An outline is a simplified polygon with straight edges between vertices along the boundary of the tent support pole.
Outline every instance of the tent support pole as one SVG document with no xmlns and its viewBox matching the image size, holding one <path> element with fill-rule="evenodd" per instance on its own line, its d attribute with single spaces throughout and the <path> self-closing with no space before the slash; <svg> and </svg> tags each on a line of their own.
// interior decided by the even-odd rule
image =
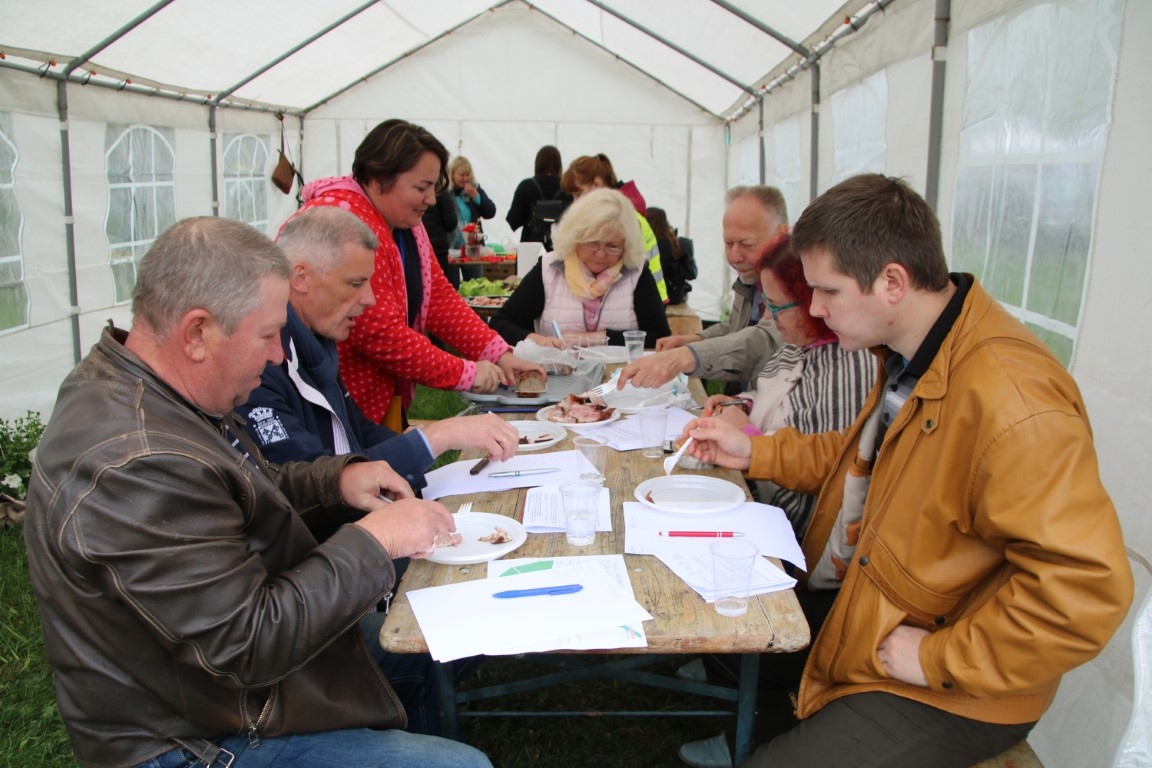
<svg viewBox="0 0 1152 768">
<path fill-rule="evenodd" d="M 220 213 L 220 208 L 217 157 L 218 140 L 217 133 L 217 104 L 214 102 L 209 104 L 208 117 L 210 159 L 210 170 L 211 178 L 210 182 L 212 215 L 218 217 Z"/>
<path fill-rule="evenodd" d="M 928 133 L 928 151 L 925 188 L 925 200 L 934 211 L 938 204 L 944 100 L 944 93 L 946 78 L 946 65 L 950 18 L 950 0 L 936 0 L 934 40 L 932 52 L 932 77 Z"/>
<path fill-rule="evenodd" d="M 821 104 L 820 89 L 820 66 L 818 62 L 814 62 L 811 66 L 811 81 L 810 160 L 809 201 L 815 200 L 818 195 L 819 157 L 819 140 L 820 136 L 819 123 L 819 117 Z"/>
<path fill-rule="evenodd" d="M 62 178 L 67 269 L 72 340 L 73 364 L 80 363 L 81 357 L 78 288 L 76 256 L 71 165 L 70 158 L 70 138 L 68 116 L 67 81 L 63 79 L 57 81 L 57 94 L 62 164 Z"/>
<path fill-rule="evenodd" d="M 760 98 L 758 106 L 758 141 L 759 163 L 759 184 L 763 185 L 767 184 L 766 173 L 766 163 L 765 140 L 764 133 L 765 129 L 764 118 L 765 113 L 764 100 Z"/>
</svg>

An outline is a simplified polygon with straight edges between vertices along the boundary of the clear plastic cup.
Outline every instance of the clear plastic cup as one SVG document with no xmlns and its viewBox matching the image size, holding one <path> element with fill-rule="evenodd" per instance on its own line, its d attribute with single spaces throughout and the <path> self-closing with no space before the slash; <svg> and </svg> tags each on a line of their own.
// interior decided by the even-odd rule
<svg viewBox="0 0 1152 768">
<path fill-rule="evenodd" d="M 663 408 L 648 408 L 640 411 L 638 415 L 641 437 L 642 456 L 649 458 L 662 458 L 664 454 L 663 449 L 667 424 L 667 410 Z"/>
<path fill-rule="evenodd" d="M 646 332 L 638 330 L 630 330 L 623 332 L 627 354 L 627 359 L 629 363 L 639 359 L 643 356 L 646 336 Z"/>
<path fill-rule="evenodd" d="M 581 467 L 580 479 L 601 483 L 605 482 L 605 470 L 608 446 L 596 437 L 581 436 L 574 439 L 573 444 L 583 458 L 588 461 L 588 465 Z"/>
<path fill-rule="evenodd" d="M 565 482 L 560 485 L 560 491 L 565 520 L 565 531 L 568 544 L 572 546 L 586 546 L 594 543 L 598 513 L 598 504 L 601 488 L 600 483 L 584 480 Z"/>
<path fill-rule="evenodd" d="M 724 616 L 734 617 L 743 615 L 747 612 L 748 597 L 755 561 L 759 554 L 758 547 L 753 543 L 740 539 L 723 539 L 712 543 L 710 547 L 713 561 L 714 591 L 716 597 L 714 606 L 717 613 Z"/>
</svg>

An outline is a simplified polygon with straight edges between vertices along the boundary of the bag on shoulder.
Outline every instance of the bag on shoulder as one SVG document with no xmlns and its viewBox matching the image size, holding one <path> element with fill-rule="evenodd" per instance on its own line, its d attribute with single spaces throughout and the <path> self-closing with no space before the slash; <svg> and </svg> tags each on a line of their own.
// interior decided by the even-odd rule
<svg viewBox="0 0 1152 768">
<path fill-rule="evenodd" d="M 680 237 L 678 239 L 681 254 L 680 263 L 680 267 L 683 278 L 687 281 L 693 280 L 698 277 L 698 269 L 694 257 L 694 247 L 693 242 L 690 238 Z M 691 291 L 691 286 L 687 286 L 687 290 Z"/>
<path fill-rule="evenodd" d="M 563 191 L 559 190 L 551 197 L 546 197 L 538 181 L 534 177 L 532 180 L 540 195 L 539 199 L 534 203 L 529 223 L 532 233 L 551 250 L 551 235 L 552 227 L 560 218 L 564 211 L 564 202 L 560 199 Z"/>
</svg>

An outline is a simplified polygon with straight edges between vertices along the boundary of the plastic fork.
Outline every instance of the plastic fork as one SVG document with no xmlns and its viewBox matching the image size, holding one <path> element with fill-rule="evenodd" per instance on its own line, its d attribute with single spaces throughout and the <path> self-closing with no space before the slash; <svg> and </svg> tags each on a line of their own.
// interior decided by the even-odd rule
<svg viewBox="0 0 1152 768">
<path fill-rule="evenodd" d="M 673 470 L 688 447 L 694 438 L 689 437 L 673 455 L 665 459 L 663 463 L 664 470 L 666 475 L 670 475 Z"/>
<path fill-rule="evenodd" d="M 616 384 L 614 380 L 599 385 L 588 391 L 588 393 L 603 397 L 607 394 L 615 390 Z"/>
<path fill-rule="evenodd" d="M 473 504 L 472 502 L 466 502 L 462 504 L 455 514 L 460 515 L 465 515 L 471 512 Z"/>
</svg>

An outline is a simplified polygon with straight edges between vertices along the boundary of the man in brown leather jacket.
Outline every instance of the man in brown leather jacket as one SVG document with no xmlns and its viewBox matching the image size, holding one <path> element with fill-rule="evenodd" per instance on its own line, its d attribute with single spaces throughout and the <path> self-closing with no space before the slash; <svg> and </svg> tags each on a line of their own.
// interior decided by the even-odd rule
<svg viewBox="0 0 1152 768">
<path fill-rule="evenodd" d="M 160 236 L 139 265 L 130 335 L 110 327 L 63 384 L 33 470 L 25 529 L 30 571 L 56 684 L 58 705 L 79 763 L 90 768 L 148 765 L 275 766 L 490 766 L 483 754 L 460 743 L 406 733 L 404 710 L 368 652 L 358 621 L 389 593 L 395 581 L 393 558 L 423 556 L 454 535 L 452 518 L 441 504 L 414 499 L 408 485 L 385 464 L 350 455 L 276 466 L 266 463 L 231 413 L 258 384 L 264 365 L 281 361 L 280 332 L 287 305 L 289 265 L 275 244 L 246 225 L 223 218 L 185 219 Z M 353 517 L 318 546 L 309 526 Z"/>
<path fill-rule="evenodd" d="M 1050 704 L 1063 673 L 1097 655 L 1122 621 L 1132 600 L 1133 586 L 1117 514 L 1101 482 L 1085 405 L 1072 378 L 1041 341 L 966 274 L 948 274 L 937 219 L 924 200 L 900 180 L 868 173 L 839 183 L 811 204 L 796 223 L 792 241 L 813 291 L 811 314 L 823 318 L 847 349 L 872 348 L 882 365 L 876 385 L 857 420 L 847 431 L 804 436 L 790 428 L 756 439 L 710 418 L 688 423 L 696 457 L 820 496 L 803 543 L 809 569 L 807 588 L 840 584 L 835 603 L 813 641 L 800 686 L 797 714 L 801 725 L 763 745 L 744 766 L 922 766 L 966 768 L 1022 740 Z"/>
</svg>

